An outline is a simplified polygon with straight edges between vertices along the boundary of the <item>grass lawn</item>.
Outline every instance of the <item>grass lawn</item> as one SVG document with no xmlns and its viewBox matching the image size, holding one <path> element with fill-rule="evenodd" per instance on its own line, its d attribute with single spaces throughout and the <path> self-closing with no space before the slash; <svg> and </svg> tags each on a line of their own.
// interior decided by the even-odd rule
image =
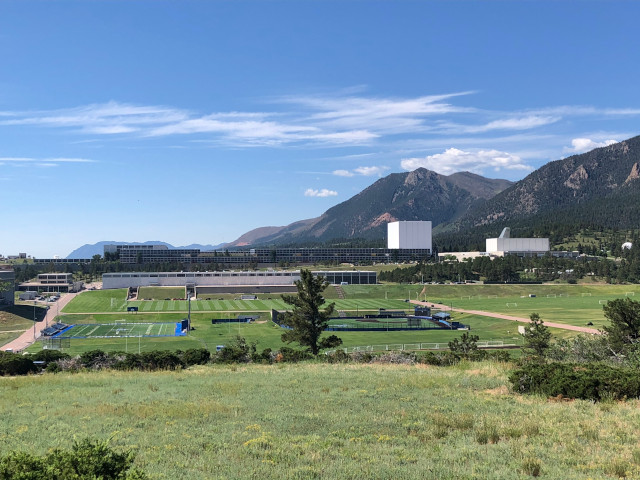
<svg viewBox="0 0 640 480">
<path fill-rule="evenodd" d="M 0 345 L 3 345 L 17 338 L 26 330 L 33 327 L 35 314 L 36 321 L 42 321 L 47 310 L 39 305 L 34 307 L 33 305 L 18 305 L 5 309 L 0 310 Z"/>
<path fill-rule="evenodd" d="M 589 322 L 593 323 L 594 328 L 600 328 L 607 323 L 604 317 L 602 307 L 606 301 L 627 296 L 640 301 L 640 285 L 572 285 L 564 284 L 560 285 L 413 285 L 406 286 L 392 285 L 359 286 L 355 285 L 343 287 L 348 301 L 352 298 L 392 298 L 404 293 L 407 297 L 412 288 L 412 299 L 418 298 L 436 303 L 443 303 L 458 308 L 501 313 L 527 318 L 533 312 L 538 312 L 544 321 L 570 324 L 583 327 Z M 530 293 L 536 297 L 529 297 Z"/>
<path fill-rule="evenodd" d="M 110 440 L 111 447 L 136 449 L 136 464 L 157 479 L 342 479 L 523 479 L 539 474 L 541 478 L 585 480 L 640 476 L 640 450 L 636 426 L 640 425 L 640 400 L 596 404 L 587 401 L 553 402 L 541 397 L 513 395 L 506 384 L 507 366 L 490 363 L 466 363 L 450 368 L 384 365 L 334 365 L 308 363 L 296 365 L 203 366 L 175 372 L 97 372 L 0 378 L 0 414 L 3 420 L 0 454 L 15 449 L 42 455 L 53 447 L 69 448 L 75 439 Z"/>
<path fill-rule="evenodd" d="M 237 314 L 213 313 L 192 313 L 192 326 L 196 329 L 184 337 L 126 339 L 120 338 L 106 339 L 100 338 L 71 340 L 71 347 L 64 350 L 71 354 L 77 354 L 87 350 L 100 349 L 109 351 L 134 349 L 144 351 L 171 349 L 183 349 L 205 347 L 215 351 L 216 345 L 228 345 L 238 334 L 244 337 L 250 342 L 257 342 L 258 351 L 268 348 L 277 349 L 284 345 L 280 339 L 283 330 L 271 322 L 269 314 L 258 312 L 242 312 L 261 316 L 257 323 L 228 323 L 212 324 L 211 319 L 233 317 Z M 328 332 L 327 334 L 336 333 L 343 341 L 343 347 L 364 347 L 372 345 L 388 345 L 426 343 L 446 343 L 453 339 L 461 336 L 462 332 L 454 330 L 386 331 L 360 332 Z M 517 334 L 517 323 L 511 321 L 465 314 L 454 314 L 453 318 L 471 326 L 471 333 L 479 336 L 481 340 L 501 340 L 507 343 L 520 343 L 522 338 Z M 115 321 L 140 322 L 176 322 L 183 318 L 181 314 L 159 312 L 150 314 L 135 314 L 119 313 L 115 314 L 63 315 L 59 319 L 68 324 L 111 324 Z M 551 329 L 555 338 L 564 337 L 574 334 L 565 330 Z M 42 345 L 38 342 L 27 350 L 31 352 L 39 350 Z"/>
<path fill-rule="evenodd" d="M 64 313 L 90 313 L 95 312 L 126 311 L 127 289 L 111 289 L 105 290 L 86 291 L 78 295 L 67 304 L 62 311 Z"/>
<path fill-rule="evenodd" d="M 167 298 L 186 298 L 186 292 L 184 287 L 140 287 L 138 291 L 138 299 L 144 299 L 163 300 Z"/>
<path fill-rule="evenodd" d="M 188 312 L 188 300 L 150 300 L 126 301 L 127 289 L 116 289 L 114 290 L 90 291 L 79 294 L 63 309 L 63 313 L 124 312 L 128 306 L 137 306 L 140 312 L 148 313 L 161 312 Z M 269 312 L 273 309 L 284 310 L 290 307 L 277 295 L 268 297 L 264 296 L 256 300 L 239 300 L 240 294 L 219 300 L 217 295 L 215 300 L 206 300 L 200 299 L 191 301 L 191 312 L 240 311 L 262 311 Z M 399 310 L 404 309 L 412 310 L 411 306 L 401 300 L 393 299 L 388 300 L 373 297 L 369 298 L 330 299 L 331 303 L 335 301 L 337 310 L 361 311 L 360 310 L 376 311 L 380 308 Z M 180 298 L 178 297 L 162 297 L 166 298 Z"/>
</svg>

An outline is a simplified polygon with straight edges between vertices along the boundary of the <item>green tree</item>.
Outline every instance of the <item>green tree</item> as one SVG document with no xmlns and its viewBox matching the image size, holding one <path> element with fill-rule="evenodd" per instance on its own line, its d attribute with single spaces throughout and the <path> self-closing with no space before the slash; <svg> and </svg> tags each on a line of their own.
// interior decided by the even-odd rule
<svg viewBox="0 0 640 480">
<path fill-rule="evenodd" d="M 535 356 L 539 358 L 544 358 L 551 342 L 551 333 L 540 317 L 539 314 L 534 312 L 530 314 L 530 323 L 523 336 L 524 338 L 524 349 L 525 353 Z"/>
<path fill-rule="evenodd" d="M 341 339 L 334 335 L 319 339 L 327 326 L 330 317 L 334 310 L 335 303 L 330 304 L 321 311 L 322 306 L 325 302 L 322 293 L 329 284 L 324 277 L 314 277 L 310 270 L 302 269 L 300 273 L 300 280 L 295 282 L 298 291 L 297 295 L 281 295 L 284 302 L 292 306 L 293 310 L 284 314 L 282 323 L 291 328 L 281 335 L 282 341 L 289 343 L 296 342 L 305 347 L 314 355 L 318 354 L 321 349 L 336 347 L 342 343 Z"/>
<path fill-rule="evenodd" d="M 479 350 L 477 344 L 480 336 L 468 334 L 468 332 L 464 332 L 460 338 L 461 339 L 456 338 L 448 343 L 450 351 L 468 357 Z"/>
<path fill-rule="evenodd" d="M 607 335 L 611 348 L 617 352 L 624 350 L 627 346 L 638 343 L 640 336 L 640 302 L 632 300 L 629 298 L 610 300 L 603 307 L 604 315 L 611 323 L 603 328 Z"/>
</svg>

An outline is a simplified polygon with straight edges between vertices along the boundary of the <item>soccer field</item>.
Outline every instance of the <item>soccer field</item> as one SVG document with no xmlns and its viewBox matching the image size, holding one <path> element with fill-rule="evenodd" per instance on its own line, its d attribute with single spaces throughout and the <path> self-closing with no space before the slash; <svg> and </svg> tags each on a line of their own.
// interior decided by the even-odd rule
<svg viewBox="0 0 640 480">
<path fill-rule="evenodd" d="M 142 299 L 163 300 L 169 298 L 185 298 L 186 296 L 185 287 L 140 287 L 138 290 L 138 298 Z"/>
<path fill-rule="evenodd" d="M 148 300 L 126 301 L 126 289 L 95 291 L 85 292 L 77 296 L 63 309 L 63 313 L 86 313 L 119 312 L 126 311 L 127 307 L 138 307 L 140 313 L 169 312 L 187 312 L 189 308 L 188 300 Z M 285 310 L 290 308 L 280 297 L 271 299 L 245 300 L 236 299 L 218 300 L 191 300 L 191 312 L 242 311 L 258 311 Z M 327 300 L 327 304 L 334 301 L 336 310 L 348 310 L 352 311 L 367 310 L 376 311 L 380 308 L 398 310 L 406 309 L 410 310 L 414 307 L 401 300 L 390 300 L 371 298 L 365 299 L 337 299 Z"/>
<path fill-rule="evenodd" d="M 108 324 L 76 324 L 58 334 L 57 337 L 78 339 L 85 338 L 114 338 L 137 337 L 171 337 L 183 335 L 180 323 L 128 323 L 117 322 Z"/>
</svg>

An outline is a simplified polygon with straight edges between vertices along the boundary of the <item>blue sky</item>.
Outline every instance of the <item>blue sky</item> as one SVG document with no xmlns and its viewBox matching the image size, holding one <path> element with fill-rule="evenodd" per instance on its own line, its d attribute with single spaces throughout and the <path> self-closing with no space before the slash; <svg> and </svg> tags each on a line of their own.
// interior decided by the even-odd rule
<svg viewBox="0 0 640 480">
<path fill-rule="evenodd" d="M 65 256 L 80 245 L 105 240 L 133 241 L 162 240 L 177 245 L 230 242 L 250 229 L 315 217 L 389 173 L 409 171 L 422 166 L 444 174 L 467 170 L 494 178 L 520 179 L 544 163 L 640 134 L 640 37 L 637 33 L 639 2 L 591 1 L 578 2 L 348 1 L 0 1 L 0 203 L 3 219 L 0 229 L 0 254 L 24 252 L 37 257 Z"/>
</svg>

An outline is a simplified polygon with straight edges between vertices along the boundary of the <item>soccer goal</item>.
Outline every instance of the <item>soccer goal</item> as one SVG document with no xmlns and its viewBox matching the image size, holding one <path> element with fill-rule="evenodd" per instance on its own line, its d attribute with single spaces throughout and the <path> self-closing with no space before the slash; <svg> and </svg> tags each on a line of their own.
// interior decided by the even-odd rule
<svg viewBox="0 0 640 480">
<path fill-rule="evenodd" d="M 590 293 L 581 293 L 581 296 L 584 297 L 590 297 L 593 295 Z"/>
<path fill-rule="evenodd" d="M 558 296 L 555 294 L 547 294 L 546 297 L 549 298 L 555 298 Z"/>
<path fill-rule="evenodd" d="M 571 295 L 567 294 L 559 294 L 559 297 L 568 297 Z"/>
<path fill-rule="evenodd" d="M 506 303 L 506 306 L 510 308 L 512 307 L 516 307 L 519 305 L 516 303 Z"/>
<path fill-rule="evenodd" d="M 634 296 L 635 294 L 635 292 L 627 292 L 626 291 L 625 296 L 629 297 L 630 296 Z"/>
<path fill-rule="evenodd" d="M 600 305 L 605 304 L 609 301 L 607 300 L 601 300 L 603 299 L 599 300 L 599 303 Z"/>
<path fill-rule="evenodd" d="M 471 296 L 461 296 L 461 299 L 464 300 L 469 300 L 473 297 Z"/>
<path fill-rule="evenodd" d="M 487 298 L 492 299 L 498 298 L 498 295 L 488 295 Z"/>
</svg>

